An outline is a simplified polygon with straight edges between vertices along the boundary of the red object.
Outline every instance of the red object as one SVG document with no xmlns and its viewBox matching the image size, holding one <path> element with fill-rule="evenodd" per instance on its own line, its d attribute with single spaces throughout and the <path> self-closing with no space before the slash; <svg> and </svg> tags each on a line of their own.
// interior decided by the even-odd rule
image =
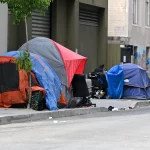
<svg viewBox="0 0 150 150">
<path fill-rule="evenodd" d="M 68 87 L 70 87 L 72 80 L 75 74 L 83 74 L 85 65 L 87 60 L 87 58 L 80 55 L 76 53 L 61 45 L 57 43 L 52 40 L 51 40 L 59 52 L 63 60 L 65 68 L 66 68 L 66 71 L 68 79 Z"/>
</svg>

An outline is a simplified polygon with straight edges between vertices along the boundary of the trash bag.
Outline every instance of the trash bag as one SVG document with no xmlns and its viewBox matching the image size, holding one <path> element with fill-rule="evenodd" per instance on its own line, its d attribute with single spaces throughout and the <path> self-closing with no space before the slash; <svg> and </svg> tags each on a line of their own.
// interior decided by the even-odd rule
<svg viewBox="0 0 150 150">
<path fill-rule="evenodd" d="M 79 97 L 73 97 L 69 102 L 67 108 L 77 108 L 82 106 L 83 102 L 83 98 Z"/>
<path fill-rule="evenodd" d="M 41 111 L 45 109 L 46 105 L 43 95 L 42 91 L 35 91 L 37 92 L 33 92 L 32 95 L 31 101 L 31 105 L 30 105 L 32 109 L 37 111 Z"/>
<path fill-rule="evenodd" d="M 123 68 L 121 66 L 117 65 L 113 67 L 106 73 L 106 76 L 108 84 L 108 96 L 112 99 L 118 99 L 122 98 L 123 92 L 124 83 Z"/>
</svg>

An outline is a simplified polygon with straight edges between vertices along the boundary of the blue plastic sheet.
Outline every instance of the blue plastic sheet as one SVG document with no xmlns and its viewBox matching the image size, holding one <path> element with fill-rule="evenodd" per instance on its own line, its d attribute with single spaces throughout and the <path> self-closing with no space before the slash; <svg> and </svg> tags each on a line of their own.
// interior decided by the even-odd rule
<svg viewBox="0 0 150 150">
<path fill-rule="evenodd" d="M 113 67 L 107 72 L 106 76 L 108 84 L 108 95 L 109 95 L 111 99 L 118 99 L 122 98 L 123 92 L 124 82 L 123 71 L 122 67 L 121 67 L 118 65 Z"/>
<path fill-rule="evenodd" d="M 31 53 L 30 57 L 33 64 L 33 67 L 32 71 L 35 75 L 38 81 L 42 88 L 43 87 L 46 91 L 46 106 L 47 106 L 49 110 L 58 110 L 57 103 L 60 97 L 61 87 L 61 83 L 57 75 L 56 74 L 47 62 L 40 56 Z M 16 58 L 20 56 L 20 55 L 19 51 L 11 51 L 13 52 L 9 52 L 2 55 L 0 56 L 9 56 L 14 57 Z"/>
</svg>

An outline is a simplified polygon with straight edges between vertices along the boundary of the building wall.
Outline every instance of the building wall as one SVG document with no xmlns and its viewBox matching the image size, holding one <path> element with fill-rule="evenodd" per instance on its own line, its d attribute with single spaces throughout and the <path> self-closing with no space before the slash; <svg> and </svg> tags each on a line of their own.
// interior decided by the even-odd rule
<svg viewBox="0 0 150 150">
<path fill-rule="evenodd" d="M 109 69 L 113 66 L 121 64 L 120 63 L 120 54 L 121 56 L 120 45 L 118 44 L 109 44 L 108 47 L 108 53 L 109 51 L 108 56 L 108 69 Z"/>
<path fill-rule="evenodd" d="M 107 61 L 108 67 L 108 69 L 115 65 L 120 64 L 121 62 L 121 52 L 120 45 L 123 44 L 128 44 L 128 24 L 128 12 L 129 5 L 128 0 L 109 0 L 108 3 L 108 53 L 107 58 L 108 56 L 108 63 Z"/>
<path fill-rule="evenodd" d="M 145 0 L 139 0 L 138 3 L 139 1 L 138 12 L 138 24 L 133 25 L 133 14 L 132 16 L 133 10 L 133 0 L 129 0 L 129 37 L 131 37 L 130 40 L 130 44 L 134 45 L 149 46 L 150 46 L 150 27 L 146 27 L 145 24 Z"/>
<path fill-rule="evenodd" d="M 52 6 L 52 15 L 51 13 L 52 19 L 51 17 L 52 23 L 51 28 L 52 30 L 50 39 L 51 38 L 57 42 L 69 48 L 74 51 L 75 51 L 77 48 L 80 55 L 79 45 L 80 41 L 79 40 L 80 35 L 79 24 L 79 12 L 80 6 L 79 8 L 80 3 L 98 7 L 101 8 L 100 15 L 100 21 L 98 31 L 98 42 L 97 65 L 103 62 L 106 66 L 107 64 L 107 45 L 108 15 L 108 0 L 54 0 Z M 13 19 L 11 15 L 9 15 L 9 24 L 8 28 L 9 34 L 8 32 L 9 37 L 8 42 L 8 50 L 15 50 L 19 48 L 25 41 L 25 27 L 23 21 L 21 24 L 17 26 L 12 24 L 12 19 Z M 32 20 L 30 19 L 29 18 L 28 23 L 29 39 L 31 39 L 32 35 Z M 83 32 L 82 37 L 84 37 L 84 33 Z M 93 66 L 96 67 L 98 66 Z"/>
<path fill-rule="evenodd" d="M 18 49 L 17 48 L 18 43 L 17 39 L 18 35 L 18 32 L 17 27 L 18 29 L 17 25 L 14 25 L 13 23 L 13 19 L 12 15 L 10 11 L 8 11 L 8 40 L 7 44 L 8 42 L 7 49 L 9 51 Z"/>
<path fill-rule="evenodd" d="M 101 63 L 105 63 L 103 64 L 107 65 L 107 44 L 108 18 L 108 1 L 106 0 L 55 0 L 53 4 L 55 9 L 52 16 L 54 15 L 52 22 L 52 30 L 53 28 L 52 34 L 52 38 L 56 41 L 66 46 L 72 50 L 75 51 L 77 48 L 80 55 L 80 38 L 79 38 L 81 35 L 79 24 L 79 9 L 80 3 L 99 7 L 99 8 L 103 8 L 100 12 L 100 24 L 98 30 L 98 49 L 97 60 L 97 65 Z M 84 52 L 83 55 L 87 52 Z M 86 41 L 87 43 L 90 41 Z M 83 38 L 83 33 L 82 36 Z M 98 66 L 93 66 L 96 67 Z"/>
<path fill-rule="evenodd" d="M 18 50 L 18 48 L 22 46 L 26 41 L 25 27 L 25 23 L 23 22 L 22 22 L 18 25 L 13 24 L 13 17 L 11 12 L 9 9 L 8 14 L 8 32 L 7 47 L 7 51 Z M 32 22 L 31 18 L 27 20 L 28 28 L 29 40 L 31 39 L 32 33 Z"/>
<path fill-rule="evenodd" d="M 53 8 L 52 13 L 52 39 L 65 46 L 67 45 L 67 1 L 65 0 L 54 0 L 52 6 L 53 4 L 52 10 Z"/>
<path fill-rule="evenodd" d="M 133 47 L 136 47 L 137 45 L 137 50 L 136 54 L 134 58 L 134 63 L 135 63 L 150 71 L 150 54 L 148 51 L 148 56 L 146 56 L 146 47 L 150 47 L 150 27 L 146 27 L 145 24 L 145 0 L 138 0 L 138 10 L 137 8 L 138 16 L 138 24 L 133 24 L 133 0 L 111 0 L 109 1 L 108 10 L 108 38 L 109 36 L 108 42 L 109 40 L 109 45 L 113 44 L 117 44 L 119 45 L 123 44 L 124 45 L 133 45 Z M 117 38 L 118 36 L 123 37 L 128 37 L 125 39 L 126 38 L 123 39 Z M 133 56 L 135 53 L 134 51 Z"/>
<path fill-rule="evenodd" d="M 0 24 L 0 54 L 7 52 L 7 32 L 8 18 L 8 9 L 6 4 L 0 4 L 0 21 L 1 19 Z"/>
<path fill-rule="evenodd" d="M 138 46 L 136 58 L 135 56 L 135 62 L 139 65 L 146 69 L 146 63 L 150 58 L 150 54 L 147 59 L 146 57 L 146 47 L 150 47 L 150 27 L 146 27 L 145 24 L 145 0 L 139 0 L 138 11 L 138 24 L 136 25 L 133 24 L 133 15 L 131 15 L 133 11 L 133 0 L 129 0 L 130 5 L 129 6 L 129 37 L 131 37 L 130 40 L 130 44 L 134 46 Z M 149 64 L 147 69 L 150 70 L 150 67 Z"/>
<path fill-rule="evenodd" d="M 100 17 L 98 38 L 98 43 L 99 43 L 98 47 L 97 60 L 98 60 L 97 65 L 104 63 L 107 69 L 108 64 L 107 66 L 107 45 L 108 47 L 107 43 L 108 27 L 108 0 L 79 0 L 80 3 L 86 4 L 99 7 L 100 9 L 101 7 L 100 12 Z"/>
<path fill-rule="evenodd" d="M 108 3 L 108 36 L 111 37 L 128 37 L 128 0 L 109 0 Z"/>
</svg>

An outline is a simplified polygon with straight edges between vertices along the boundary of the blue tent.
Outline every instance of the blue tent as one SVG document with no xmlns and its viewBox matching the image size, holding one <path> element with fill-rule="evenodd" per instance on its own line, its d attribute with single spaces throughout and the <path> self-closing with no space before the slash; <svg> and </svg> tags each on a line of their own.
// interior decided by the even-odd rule
<svg viewBox="0 0 150 150">
<path fill-rule="evenodd" d="M 31 54 L 30 57 L 33 64 L 33 67 L 32 71 L 35 75 L 39 83 L 46 91 L 46 104 L 48 108 L 48 109 L 53 110 L 58 110 L 57 103 L 60 97 L 61 87 L 61 83 L 58 77 L 51 67 L 50 66 L 42 57 L 35 54 L 29 53 Z M 9 52 L 2 55 L 0 56 L 9 56 L 14 57 L 16 58 L 20 56 L 20 55 L 19 51 L 11 51 L 13 52 Z"/>
<path fill-rule="evenodd" d="M 106 74 L 106 76 L 108 84 L 108 94 L 111 99 L 120 99 L 122 97 L 123 93 L 124 80 L 123 75 L 123 71 L 122 67 L 121 67 L 119 65 L 112 67 Z"/>
<path fill-rule="evenodd" d="M 137 65 L 128 63 L 128 64 L 119 65 L 122 67 L 123 71 L 124 78 L 125 82 L 124 83 L 124 87 L 123 98 L 132 99 L 149 99 L 150 97 L 150 80 L 146 72 L 146 70 L 145 70 L 139 66 Z"/>
</svg>

